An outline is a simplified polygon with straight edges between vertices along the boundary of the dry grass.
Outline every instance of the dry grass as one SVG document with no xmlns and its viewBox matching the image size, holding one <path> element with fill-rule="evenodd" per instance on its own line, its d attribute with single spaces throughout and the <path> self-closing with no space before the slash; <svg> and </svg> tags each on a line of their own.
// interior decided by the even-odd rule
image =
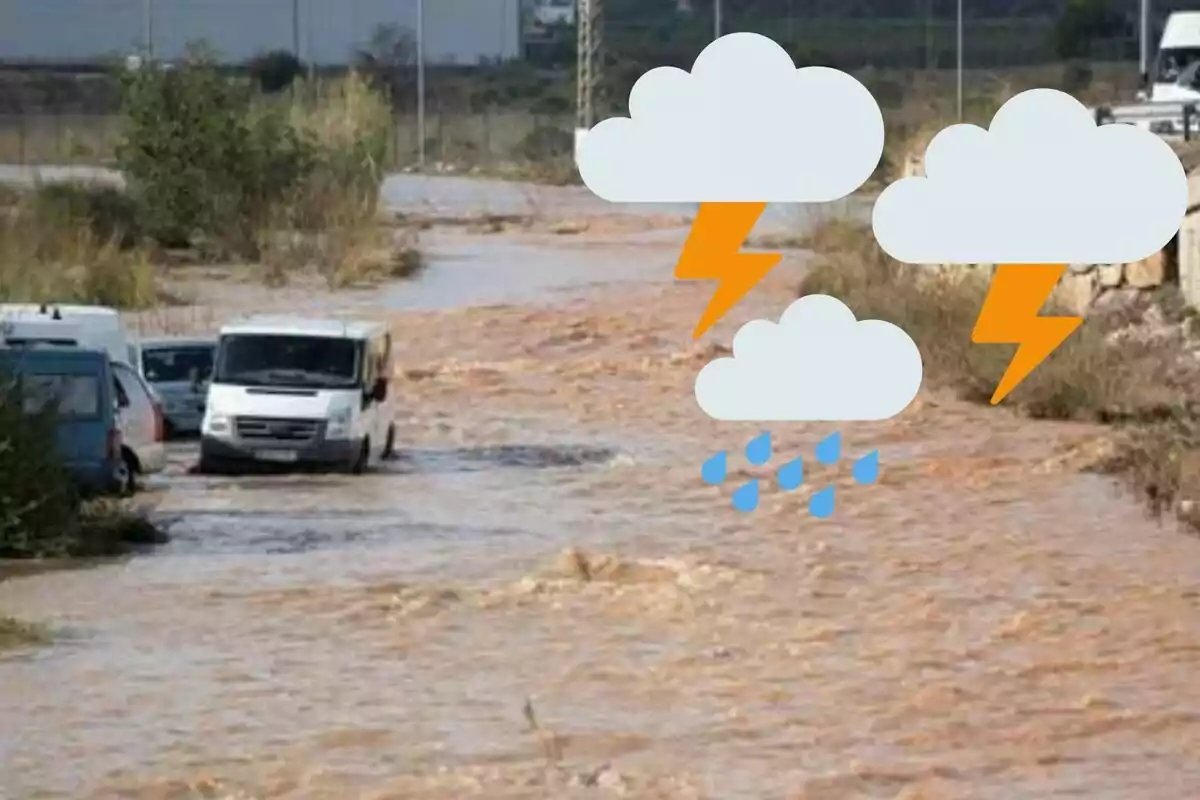
<svg viewBox="0 0 1200 800">
<path fill-rule="evenodd" d="M 292 126 L 313 146 L 318 160 L 314 170 L 275 215 L 269 230 L 262 232 L 260 246 L 264 279 L 271 285 L 285 284 L 291 272 L 316 270 L 335 288 L 411 276 L 425 265 L 416 228 L 397 228 L 384 222 L 378 214 L 379 191 L 382 183 L 391 115 L 384 97 L 364 79 L 353 73 L 338 81 L 299 87 L 290 115 Z"/>
<path fill-rule="evenodd" d="M 157 302 L 157 291 L 154 269 L 146 250 L 127 247 L 125 232 L 98 230 L 95 221 L 56 205 L 47 204 L 37 190 L 14 197 L 14 204 L 0 213 L 0 296 L 10 301 L 72 301 L 130 308 L 144 307 Z"/>
<path fill-rule="evenodd" d="M 923 354 L 927 381 L 951 389 L 963 399 L 987 403 L 1011 359 L 1016 347 L 971 344 L 970 336 L 988 287 L 986 275 L 975 269 L 951 273 L 899 264 L 882 252 L 867 225 L 831 219 L 813 230 L 805 245 L 819 254 L 819 260 L 800 286 L 800 294 L 826 293 L 845 301 L 859 317 L 890 321 L 909 332 Z M 1018 387 L 1006 402 L 1016 405 L 1033 417 L 1063 419 L 1106 419 L 1127 413 L 1134 400 L 1127 390 L 1130 374 L 1128 358 L 1105 341 L 1104 331 L 1095 326 L 1084 326 Z M 1067 313 L 1050 305 L 1043 314 Z"/>
<path fill-rule="evenodd" d="M 285 286 L 293 274 L 301 274 L 314 271 L 322 275 L 331 289 L 368 285 L 384 281 L 411 277 L 425 267 L 426 261 L 420 246 L 419 233 L 415 227 L 396 228 L 374 220 L 360 220 L 331 226 L 313 233 L 293 232 L 275 233 L 269 245 L 263 248 L 262 277 L 269 286 Z"/>
<path fill-rule="evenodd" d="M 45 644 L 50 641 L 51 636 L 48 630 L 41 625 L 24 622 L 5 615 L 0 614 L 0 650 L 29 647 Z"/>
</svg>

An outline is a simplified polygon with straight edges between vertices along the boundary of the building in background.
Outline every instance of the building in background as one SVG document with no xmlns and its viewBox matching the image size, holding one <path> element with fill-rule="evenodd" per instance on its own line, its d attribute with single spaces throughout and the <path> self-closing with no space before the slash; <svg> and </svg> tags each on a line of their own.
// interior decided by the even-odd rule
<svg viewBox="0 0 1200 800">
<path fill-rule="evenodd" d="M 345 65 L 367 44 L 380 24 L 416 30 L 417 0 L 0 0 L 0 63 L 94 63 L 105 58 L 142 52 L 148 31 L 156 59 L 179 60 L 189 42 L 206 39 L 226 62 L 244 62 L 260 52 L 278 49 L 292 50 L 298 38 L 300 59 L 322 65 Z M 425 55 L 429 64 L 474 64 L 515 59 L 522 57 L 521 0 L 425 0 Z"/>
<path fill-rule="evenodd" d="M 574 25 L 576 16 L 576 0 L 535 0 L 531 10 L 531 22 L 538 27 L 544 27 L 558 25 Z"/>
</svg>

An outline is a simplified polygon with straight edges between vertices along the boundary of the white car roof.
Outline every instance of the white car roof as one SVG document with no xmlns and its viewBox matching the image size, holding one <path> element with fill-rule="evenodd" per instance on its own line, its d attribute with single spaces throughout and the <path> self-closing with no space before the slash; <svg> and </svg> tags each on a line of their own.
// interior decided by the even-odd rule
<svg viewBox="0 0 1200 800">
<path fill-rule="evenodd" d="M 83 337 L 83 331 L 76 325 L 66 321 L 41 318 L 19 318 L 0 321 L 0 334 L 6 340 L 13 339 L 34 340 L 39 339 L 80 341 Z"/>
<path fill-rule="evenodd" d="M 227 324 L 221 328 L 220 335 L 255 335 L 308 336 L 338 338 L 367 339 L 386 331 L 388 327 L 384 323 L 360 321 L 344 321 L 332 319 L 314 319 L 298 317 L 260 316 L 237 322 Z"/>
<path fill-rule="evenodd" d="M 87 305 L 63 305 L 51 303 L 44 304 L 30 303 L 1 303 L 0 308 L 0 315 L 24 316 L 33 315 L 51 317 L 56 309 L 62 317 L 78 317 L 111 318 L 119 322 L 119 312 L 115 309 L 110 307 Z"/>
</svg>

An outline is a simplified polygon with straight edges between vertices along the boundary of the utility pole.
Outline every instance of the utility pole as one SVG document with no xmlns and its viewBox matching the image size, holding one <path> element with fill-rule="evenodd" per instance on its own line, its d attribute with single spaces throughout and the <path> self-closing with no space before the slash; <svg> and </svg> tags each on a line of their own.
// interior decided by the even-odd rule
<svg viewBox="0 0 1200 800">
<path fill-rule="evenodd" d="M 603 0 L 578 0 L 576 25 L 577 29 L 577 77 L 576 130 L 589 130 L 595 123 L 595 106 L 603 81 Z"/>
<path fill-rule="evenodd" d="M 300 57 L 300 46 L 301 42 L 300 27 L 300 15 L 299 0 L 292 0 L 292 53 L 298 60 Z"/>
<path fill-rule="evenodd" d="M 426 107 L 425 66 L 425 15 L 424 0 L 417 0 L 416 12 L 416 43 L 418 111 L 417 127 L 418 131 L 418 166 L 423 170 L 426 164 L 426 126 L 425 113 Z"/>
<path fill-rule="evenodd" d="M 305 49 L 305 56 L 304 61 L 307 66 L 307 77 L 310 84 L 313 80 L 315 75 L 315 63 L 313 54 L 312 23 L 312 0 L 305 0 L 305 23 L 304 27 Z"/>
<path fill-rule="evenodd" d="M 1139 17 L 1139 68 L 1141 79 L 1143 83 L 1143 88 L 1147 88 L 1149 83 L 1150 62 L 1149 51 L 1150 45 L 1149 41 L 1150 35 L 1150 0 L 1140 0 Z"/>
<path fill-rule="evenodd" d="M 961 122 L 963 118 L 963 0 L 958 0 L 957 5 L 957 105 L 958 120 Z"/>
<path fill-rule="evenodd" d="M 144 56 L 147 61 L 152 60 L 154 53 L 153 30 L 153 0 L 143 0 L 143 44 Z"/>
<path fill-rule="evenodd" d="M 933 0 L 922 0 L 922 9 L 924 40 L 924 67 L 926 71 L 931 71 L 935 68 L 934 57 Z"/>
<path fill-rule="evenodd" d="M 720 38 L 722 33 L 723 0 L 713 0 L 714 4 L 714 40 Z"/>
</svg>

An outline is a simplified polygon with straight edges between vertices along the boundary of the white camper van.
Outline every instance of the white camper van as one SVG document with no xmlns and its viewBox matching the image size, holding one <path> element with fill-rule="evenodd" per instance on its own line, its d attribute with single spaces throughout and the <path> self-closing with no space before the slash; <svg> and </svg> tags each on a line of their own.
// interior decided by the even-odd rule
<svg viewBox="0 0 1200 800">
<path fill-rule="evenodd" d="M 215 362 L 202 423 L 199 470 L 203 473 L 235 473 L 255 462 L 333 467 L 360 474 L 375 460 L 391 456 L 395 443 L 393 404 L 389 391 L 392 374 L 392 339 L 385 324 L 265 317 L 224 326 L 220 331 Z"/>
</svg>

